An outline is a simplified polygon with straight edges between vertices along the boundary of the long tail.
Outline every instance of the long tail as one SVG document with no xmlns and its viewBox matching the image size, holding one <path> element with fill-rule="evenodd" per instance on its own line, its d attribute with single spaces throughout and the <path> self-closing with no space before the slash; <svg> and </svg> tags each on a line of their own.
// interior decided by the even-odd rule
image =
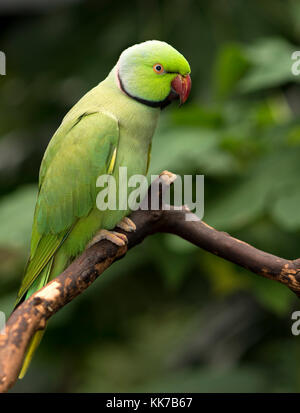
<svg viewBox="0 0 300 413">
<path fill-rule="evenodd" d="M 19 374 L 19 379 L 22 379 L 25 375 L 29 367 L 31 361 L 33 357 L 35 351 L 39 345 L 45 332 L 45 328 L 44 330 L 40 330 L 35 333 L 31 340 L 27 350 L 26 354 L 21 370 Z"/>
<path fill-rule="evenodd" d="M 45 329 L 36 332 L 33 336 L 28 346 L 21 370 L 19 374 L 19 379 L 22 379 L 25 375 L 32 359 L 35 351 L 39 345 L 45 332 Z M 53 260 L 52 258 L 45 267 L 37 279 L 27 293 L 25 299 L 29 298 L 32 294 L 47 284 L 52 268 Z"/>
<path fill-rule="evenodd" d="M 66 268 L 69 258 L 68 254 L 66 254 L 64 250 L 61 246 L 53 255 L 49 261 L 44 267 L 27 292 L 24 298 L 27 299 L 34 293 L 43 287 L 51 280 L 57 276 Z M 45 329 L 36 332 L 32 338 L 27 349 L 22 368 L 19 377 L 20 379 L 24 377 L 31 361 L 33 357 L 35 351 L 40 343 L 45 331 Z M 21 302 L 17 301 L 17 305 Z"/>
</svg>

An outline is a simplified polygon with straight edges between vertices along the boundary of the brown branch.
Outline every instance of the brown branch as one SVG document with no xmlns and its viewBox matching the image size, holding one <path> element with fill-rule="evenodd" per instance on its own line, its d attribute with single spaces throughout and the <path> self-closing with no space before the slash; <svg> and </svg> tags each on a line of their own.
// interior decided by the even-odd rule
<svg viewBox="0 0 300 413">
<path fill-rule="evenodd" d="M 14 311 L 7 322 L 4 334 L 0 334 L 0 392 L 5 392 L 16 382 L 19 373 L 28 343 L 35 332 L 44 327 L 48 319 L 93 283 L 97 277 L 115 261 L 123 257 L 127 251 L 143 241 L 147 236 L 159 232 L 174 234 L 203 249 L 241 266 L 255 273 L 284 284 L 300 297 L 300 259 L 292 260 L 286 260 L 259 250 L 248 244 L 232 237 L 226 233 L 217 231 L 195 217 L 195 221 L 186 221 L 186 215 L 187 209 L 175 210 L 171 206 L 171 210 L 139 210 L 132 213 L 130 217 L 135 223 L 137 228 L 135 232 L 126 234 L 128 238 L 128 245 L 120 248 L 104 239 L 87 250 L 78 258 L 60 275 L 34 294 Z M 157 181 L 150 188 L 155 188 Z M 166 187 L 160 188 L 160 193 Z"/>
</svg>

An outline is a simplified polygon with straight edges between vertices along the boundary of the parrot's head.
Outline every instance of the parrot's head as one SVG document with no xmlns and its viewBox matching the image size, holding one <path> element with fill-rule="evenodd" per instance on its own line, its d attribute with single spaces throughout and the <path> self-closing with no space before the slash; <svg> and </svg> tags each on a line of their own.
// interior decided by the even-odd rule
<svg viewBox="0 0 300 413">
<path fill-rule="evenodd" d="M 182 105 L 187 99 L 191 90 L 190 68 L 189 64 L 183 55 L 167 43 L 160 41 L 153 40 L 137 44 L 123 51 L 119 59 L 116 69 L 117 80 L 119 88 L 130 97 L 140 102 L 149 106 L 162 108 L 166 106 L 173 100 L 179 99 Z"/>
</svg>

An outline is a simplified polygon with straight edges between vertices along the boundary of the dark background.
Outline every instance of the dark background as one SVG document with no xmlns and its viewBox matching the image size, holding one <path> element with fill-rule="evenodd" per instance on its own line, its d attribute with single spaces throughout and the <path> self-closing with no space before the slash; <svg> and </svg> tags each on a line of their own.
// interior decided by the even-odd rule
<svg viewBox="0 0 300 413">
<path fill-rule="evenodd" d="M 155 173 L 167 169 L 180 174 L 205 174 L 205 222 L 267 251 L 291 259 L 300 256 L 300 165 L 299 78 L 291 73 L 291 53 L 299 48 L 300 24 L 300 2 L 283 0 L 225 1 L 82 1 L 0 0 L 0 48 L 7 56 L 7 76 L 0 76 L 0 309 L 8 315 L 13 305 L 28 253 L 32 218 L 36 195 L 39 165 L 46 146 L 67 110 L 87 91 L 105 77 L 116 62 L 121 51 L 132 44 L 150 39 L 165 40 L 182 52 L 191 64 L 193 85 L 190 100 L 180 109 L 174 105 L 163 112 L 154 140 L 151 170 Z M 51 319 L 47 332 L 27 375 L 12 391 L 29 392 L 182 392 L 298 392 L 300 388 L 300 338 L 291 334 L 291 313 L 300 308 L 297 298 L 283 286 L 262 278 L 201 250 L 174 236 L 158 234 L 148 239 L 111 268 L 90 288 Z"/>
</svg>

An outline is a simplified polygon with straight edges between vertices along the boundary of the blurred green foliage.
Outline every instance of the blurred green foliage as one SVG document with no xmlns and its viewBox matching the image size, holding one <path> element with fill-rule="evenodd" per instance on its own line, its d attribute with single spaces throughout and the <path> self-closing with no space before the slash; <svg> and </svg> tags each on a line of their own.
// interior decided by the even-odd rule
<svg viewBox="0 0 300 413">
<path fill-rule="evenodd" d="M 172 107 L 164 110 L 153 144 L 151 172 L 156 173 L 166 169 L 179 174 L 205 174 L 205 222 L 271 253 L 288 258 L 298 258 L 300 241 L 300 131 L 299 78 L 291 74 L 291 53 L 296 50 L 300 35 L 300 8 L 298 2 L 282 0 L 242 2 L 237 0 L 203 2 L 191 0 L 185 2 L 156 0 L 151 2 L 135 1 L 130 8 L 126 2 L 91 1 L 73 2 L 43 10 L 15 10 L 9 14 L 1 13 L 1 49 L 7 54 L 7 76 L 0 77 L 0 308 L 9 315 L 28 254 L 32 218 L 37 190 L 38 169 L 46 145 L 66 112 L 80 96 L 105 77 L 125 47 L 144 40 L 154 38 L 167 41 L 180 50 L 191 63 L 193 84 L 191 98 L 183 108 Z M 44 340 L 25 379 L 17 384 L 12 391 L 105 392 L 137 391 L 252 392 L 300 391 L 300 355 L 299 338 L 291 335 L 291 312 L 300 308 L 297 299 L 283 286 L 261 278 L 170 235 L 157 234 L 133 250 L 121 261 L 116 263 L 90 288 L 51 320 Z"/>
</svg>

